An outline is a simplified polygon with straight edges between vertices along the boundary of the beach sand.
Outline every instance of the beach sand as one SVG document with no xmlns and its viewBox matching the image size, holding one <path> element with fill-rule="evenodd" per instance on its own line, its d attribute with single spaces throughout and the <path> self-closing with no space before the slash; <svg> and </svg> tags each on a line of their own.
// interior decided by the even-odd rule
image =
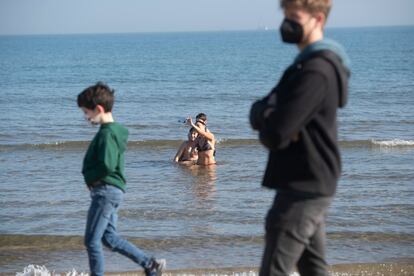
<svg viewBox="0 0 414 276">
<path fill-rule="evenodd" d="M 352 276 L 356 275 L 365 276 L 381 276 L 379 275 L 388 276 L 414 276 L 414 264 L 410 263 L 369 263 L 367 264 L 339 264 L 330 266 L 329 271 L 332 276 Z M 258 268 L 228 268 L 206 269 L 192 269 L 170 270 L 165 271 L 164 276 L 200 276 L 204 275 L 213 276 L 222 276 L 226 275 L 241 276 L 253 276 L 258 275 Z M 106 274 L 108 275 L 130 276 L 141 275 L 145 275 L 141 272 L 133 271 L 117 273 L 115 272 Z M 300 274 L 294 273 L 295 276 L 299 276 Z"/>
</svg>

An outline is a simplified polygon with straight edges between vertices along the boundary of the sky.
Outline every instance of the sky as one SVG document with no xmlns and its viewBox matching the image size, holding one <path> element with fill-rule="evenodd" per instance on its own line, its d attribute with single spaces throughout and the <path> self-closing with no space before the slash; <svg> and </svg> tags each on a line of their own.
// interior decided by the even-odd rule
<svg viewBox="0 0 414 276">
<path fill-rule="evenodd" d="M 277 0 L 0 0 L 0 35 L 29 34 L 62 34 L 85 33 L 119 33 L 142 32 L 175 32 L 198 31 L 236 30 L 252 30 L 266 27 L 270 29 L 278 28 L 283 16 Z M 414 25 L 414 0 L 333 0 L 333 7 L 326 27 L 390 26 L 395 25 Z"/>
</svg>

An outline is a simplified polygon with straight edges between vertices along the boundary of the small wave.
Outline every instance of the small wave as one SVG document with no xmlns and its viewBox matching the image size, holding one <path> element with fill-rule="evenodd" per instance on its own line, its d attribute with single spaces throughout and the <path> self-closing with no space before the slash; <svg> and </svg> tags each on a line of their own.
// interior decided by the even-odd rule
<svg viewBox="0 0 414 276">
<path fill-rule="evenodd" d="M 339 145 L 344 148 L 381 148 L 385 147 L 390 148 L 413 147 L 414 147 L 414 140 L 403 140 L 399 139 L 381 140 L 371 139 L 369 140 L 353 140 L 349 141 L 349 140 L 341 141 L 340 140 Z"/>
<path fill-rule="evenodd" d="M 54 150 L 59 149 L 83 149 L 87 147 L 90 143 L 90 141 L 58 141 L 56 142 L 44 143 L 28 144 L 6 144 L 0 145 L 0 150 L 14 150 L 37 149 L 50 149 Z M 128 141 L 128 149 L 145 148 L 177 148 L 184 140 L 143 140 L 141 141 Z M 256 139 L 219 139 L 217 143 L 220 147 L 231 146 L 259 145 L 259 141 Z"/>
<path fill-rule="evenodd" d="M 376 140 L 371 140 L 371 142 L 375 145 L 377 145 L 383 147 L 410 147 L 414 146 L 414 140 L 407 140 L 393 139 L 391 140 L 382 140 L 384 141 Z"/>
<path fill-rule="evenodd" d="M 57 142 L 29 144 L 6 144 L 0 145 L 0 150 L 19 150 L 36 149 L 45 150 L 49 149 L 53 150 L 76 149 L 85 149 L 90 143 L 90 141 L 57 141 Z M 399 139 L 385 140 L 377 140 L 372 139 L 368 140 L 348 140 L 338 141 L 341 148 L 369 148 L 382 147 L 391 148 L 414 147 L 414 140 L 403 140 Z M 128 141 L 128 149 L 151 148 L 167 148 L 176 149 L 184 140 L 143 140 L 141 141 Z M 222 138 L 217 140 L 217 147 L 220 148 L 231 147 L 260 146 L 260 141 L 257 139 L 236 139 Z"/>
<path fill-rule="evenodd" d="M 232 139 L 222 138 L 218 140 L 217 141 L 217 145 L 230 146 L 244 146 L 255 145 L 259 145 L 260 143 L 261 142 L 257 139 Z"/>
<path fill-rule="evenodd" d="M 343 141 L 339 141 L 339 146 L 342 148 L 368 148 L 372 146 L 372 144 L 370 140 L 341 140 Z"/>
<path fill-rule="evenodd" d="M 3 234 L 0 237 L 0 251 L 16 251 L 36 249 L 36 250 L 51 251 L 64 249 L 69 250 L 78 250 L 84 248 L 82 236 L 38 235 L 25 235 Z M 164 248 L 162 249 L 178 247 L 183 245 L 187 246 L 202 247 L 208 244 L 216 243 L 217 244 L 231 244 L 235 243 L 240 244 L 262 244 L 262 236 L 250 236 L 222 235 L 224 236 L 205 237 L 185 236 L 177 238 L 170 238 L 150 239 L 130 237 L 125 237 L 132 242 L 138 244 L 144 248 Z"/>
<path fill-rule="evenodd" d="M 337 264 L 329 266 L 328 270 L 331 276 L 342 276 L 359 275 L 363 276 L 382 275 L 402 276 L 403 275 L 413 275 L 414 269 L 414 265 L 408 261 L 406 262 L 371 263 L 357 263 Z M 162 275 L 171 276 L 191 276 L 230 276 L 255 276 L 259 275 L 259 267 L 218 267 L 216 268 L 199 268 L 172 270 L 166 270 Z M 85 276 L 89 274 L 83 272 L 77 272 L 74 268 L 69 272 L 60 274 L 54 271 L 50 271 L 45 266 L 33 265 L 29 265 L 21 272 L 16 273 L 16 276 L 30 276 L 34 275 L 43 276 L 59 276 L 63 275 L 70 276 Z M 119 271 L 117 272 L 108 272 L 107 275 L 141 275 L 141 271 Z M 299 276 L 298 272 L 293 272 L 288 275 L 291 276 Z"/>
<path fill-rule="evenodd" d="M 18 272 L 17 271 L 16 276 L 34 276 L 32 275 L 39 276 L 59 276 L 63 275 L 70 276 L 87 276 L 90 274 L 83 272 L 77 272 L 74 268 L 73 270 L 63 274 L 57 273 L 53 271 L 49 271 L 45 266 L 35 265 L 29 265 L 23 269 L 23 272 Z"/>
<path fill-rule="evenodd" d="M 0 150 L 16 150 L 37 149 L 79 149 L 87 147 L 90 143 L 90 141 L 55 141 L 57 142 L 40 143 L 28 144 L 30 143 L 22 144 L 6 144 L 0 145 Z"/>
<path fill-rule="evenodd" d="M 346 239 L 366 241 L 373 242 L 405 242 L 410 243 L 414 242 L 414 235 L 407 233 L 395 233 L 373 232 L 349 232 L 343 231 L 345 232 L 331 232 L 327 234 L 328 239 L 335 240 L 341 240 Z"/>
<path fill-rule="evenodd" d="M 184 245 L 187 247 L 202 247 L 206 245 L 217 244 L 217 245 L 230 244 L 244 245 L 263 244 L 263 235 L 244 236 L 227 234 L 226 235 L 206 236 L 183 236 L 179 237 L 147 238 L 125 237 L 132 242 L 138 244 L 144 248 L 156 248 L 163 249 L 180 247 Z M 22 251 L 34 249 L 45 251 L 51 251 L 64 249 L 69 250 L 76 250 L 84 248 L 82 236 L 39 235 L 24 235 L 2 234 L 0 237 L 0 251 Z M 333 240 L 341 240 L 348 239 L 375 242 L 401 242 L 414 243 L 414 234 L 405 233 L 362 232 L 350 232 L 344 231 L 342 232 L 327 232 L 327 238 Z"/>
<path fill-rule="evenodd" d="M 199 275 L 208 276 L 258 276 L 258 268 L 217 268 L 213 269 L 209 268 L 203 269 L 197 268 L 199 269 L 191 269 L 169 270 L 163 272 L 163 275 L 170 276 L 176 275 L 187 276 L 195 276 Z M 87 276 L 90 274 L 83 272 L 77 272 L 74 268 L 69 272 L 61 274 L 54 271 L 49 271 L 46 266 L 34 265 L 29 265 L 24 268 L 23 272 L 16 273 L 16 276 L 59 276 L 63 275 L 68 276 Z M 106 272 L 106 274 L 111 275 L 139 275 L 143 274 L 139 271 L 126 271 L 124 272 Z M 288 276 L 299 276 L 298 272 L 293 272 Z"/>
</svg>

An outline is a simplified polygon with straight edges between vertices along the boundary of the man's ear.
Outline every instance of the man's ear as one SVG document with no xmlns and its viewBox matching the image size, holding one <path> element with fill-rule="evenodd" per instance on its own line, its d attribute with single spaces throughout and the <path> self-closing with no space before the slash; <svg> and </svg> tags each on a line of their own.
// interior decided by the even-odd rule
<svg viewBox="0 0 414 276">
<path fill-rule="evenodd" d="M 103 106 L 98 104 L 95 109 L 96 110 L 100 113 L 105 113 L 105 110 Z"/>
<path fill-rule="evenodd" d="M 318 12 L 315 17 L 322 28 L 323 28 L 326 22 L 326 17 L 324 13 L 320 12 Z"/>
</svg>

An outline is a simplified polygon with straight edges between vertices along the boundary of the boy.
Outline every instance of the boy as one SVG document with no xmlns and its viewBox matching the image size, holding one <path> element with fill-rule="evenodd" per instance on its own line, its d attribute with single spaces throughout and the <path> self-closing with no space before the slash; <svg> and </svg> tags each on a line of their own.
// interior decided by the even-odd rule
<svg viewBox="0 0 414 276">
<path fill-rule="evenodd" d="M 336 118 L 337 108 L 346 104 L 349 73 L 346 56 L 339 44 L 322 38 L 324 27 L 331 5 L 331 0 L 281 0 L 280 4 L 284 12 L 285 18 L 280 28 L 281 35 L 283 42 L 296 44 L 300 51 L 292 65 L 288 67 L 276 86 L 267 97 L 253 104 L 250 115 L 250 121 L 253 128 L 259 131 L 259 139 L 270 150 L 268 162 L 262 185 L 277 190 L 274 202 L 268 213 L 266 220 L 266 244 L 260 272 L 260 276 L 275 275 L 289 275 L 296 265 L 300 275 L 328 275 L 324 252 L 325 233 L 324 228 L 326 212 L 334 195 L 341 168 L 340 157 L 337 140 L 337 125 Z"/>
<path fill-rule="evenodd" d="M 190 128 L 189 132 L 188 133 L 188 140 L 183 142 L 179 148 L 174 158 L 174 162 L 186 165 L 192 165 L 196 164 L 198 157 L 198 155 L 196 147 L 196 138 L 198 137 L 198 133 L 197 132 L 194 128 Z"/>
<path fill-rule="evenodd" d="M 95 85 L 87 88 L 78 95 L 77 101 L 78 105 L 84 113 L 87 120 L 93 124 L 100 124 L 100 128 L 89 146 L 84 158 L 82 172 L 87 186 L 91 193 L 91 204 L 88 212 L 84 242 L 88 253 L 91 276 L 99 276 L 104 275 L 104 259 L 102 247 L 102 243 L 113 251 L 122 254 L 143 267 L 147 276 L 161 275 L 165 265 L 165 260 L 157 260 L 147 257 L 142 251 L 126 240 L 120 238 L 117 233 L 117 212 L 125 191 L 126 183 L 124 173 L 124 154 L 127 145 L 128 129 L 113 121 L 112 110 L 114 99 L 114 91 L 104 84 L 99 82 Z"/>
</svg>

